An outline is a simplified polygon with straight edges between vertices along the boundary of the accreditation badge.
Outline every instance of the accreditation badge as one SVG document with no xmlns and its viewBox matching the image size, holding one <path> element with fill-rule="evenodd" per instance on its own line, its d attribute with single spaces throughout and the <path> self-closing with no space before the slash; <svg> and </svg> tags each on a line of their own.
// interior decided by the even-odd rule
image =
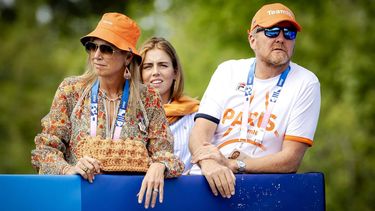
<svg viewBox="0 0 375 211">
<path fill-rule="evenodd" d="M 234 159 L 243 160 L 247 158 L 247 157 L 251 157 L 245 152 L 244 151 L 244 150 L 237 148 L 236 148 L 229 154 L 228 159 Z"/>
<path fill-rule="evenodd" d="M 253 140 L 258 143 L 262 143 L 264 136 L 266 131 L 265 128 L 258 128 L 260 127 L 256 128 L 255 132 L 252 137 L 252 141 Z"/>
</svg>

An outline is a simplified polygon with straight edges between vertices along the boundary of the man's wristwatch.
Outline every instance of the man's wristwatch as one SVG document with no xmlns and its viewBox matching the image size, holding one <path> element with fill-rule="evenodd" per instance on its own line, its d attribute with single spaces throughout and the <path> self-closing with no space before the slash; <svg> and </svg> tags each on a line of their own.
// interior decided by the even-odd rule
<svg viewBox="0 0 375 211">
<path fill-rule="evenodd" d="M 245 171 L 246 166 L 245 162 L 244 162 L 241 160 L 236 160 L 236 162 L 238 167 L 237 171 L 238 169 L 238 173 L 244 173 Z"/>
</svg>

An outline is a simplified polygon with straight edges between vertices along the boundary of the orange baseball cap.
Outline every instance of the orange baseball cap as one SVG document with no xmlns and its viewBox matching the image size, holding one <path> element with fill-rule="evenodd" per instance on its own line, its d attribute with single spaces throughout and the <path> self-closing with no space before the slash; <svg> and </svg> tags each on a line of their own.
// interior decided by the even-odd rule
<svg viewBox="0 0 375 211">
<path fill-rule="evenodd" d="M 268 4 L 261 7 L 254 16 L 252 20 L 251 25 L 250 31 L 254 30 L 254 28 L 258 26 L 266 28 L 271 27 L 278 23 L 283 21 L 287 21 L 291 23 L 296 27 L 297 31 L 301 31 L 302 28 L 295 19 L 295 17 L 293 13 L 289 8 L 284 5 L 280 3 L 275 3 L 271 4 Z"/>
<path fill-rule="evenodd" d="M 94 38 L 99 38 L 112 44 L 118 48 L 122 50 L 132 52 L 140 63 L 142 59 L 137 50 L 136 45 L 141 33 L 141 31 L 135 21 L 124 15 L 119 13 L 105 13 L 100 21 L 94 31 L 83 37 L 80 40 L 83 45 L 91 38 L 96 37 Z"/>
</svg>

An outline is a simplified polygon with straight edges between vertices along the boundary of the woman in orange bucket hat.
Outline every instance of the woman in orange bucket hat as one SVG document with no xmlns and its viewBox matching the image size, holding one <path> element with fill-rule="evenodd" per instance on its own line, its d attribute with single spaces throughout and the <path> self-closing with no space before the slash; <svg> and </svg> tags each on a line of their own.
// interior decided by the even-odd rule
<svg viewBox="0 0 375 211">
<path fill-rule="evenodd" d="M 125 15 L 117 13 L 106 13 L 92 32 L 80 39 L 88 54 L 88 64 L 86 72 L 80 76 L 69 77 L 63 80 L 58 89 L 53 100 L 50 112 L 42 120 L 42 132 L 35 137 L 36 148 L 32 152 L 32 164 L 38 170 L 39 174 L 56 174 L 67 175 L 78 174 L 92 183 L 96 174 L 116 172 L 146 173 L 138 197 L 138 202 L 141 203 L 145 195 L 145 207 L 148 208 L 151 200 L 151 207 L 155 206 L 157 195 L 162 203 L 163 197 L 164 176 L 168 178 L 180 176 L 184 169 L 184 165 L 178 158 L 173 155 L 173 139 L 167 123 L 160 96 L 156 90 L 150 86 L 141 84 L 139 68 L 141 58 L 136 49 L 136 44 L 140 35 L 140 29 L 134 21 Z"/>
</svg>

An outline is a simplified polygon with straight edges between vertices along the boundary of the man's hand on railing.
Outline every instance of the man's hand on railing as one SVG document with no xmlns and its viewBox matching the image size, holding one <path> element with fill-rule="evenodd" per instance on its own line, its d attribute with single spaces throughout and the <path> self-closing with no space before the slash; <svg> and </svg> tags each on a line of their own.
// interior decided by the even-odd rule
<svg viewBox="0 0 375 211">
<path fill-rule="evenodd" d="M 211 144 L 205 144 L 197 149 L 192 156 L 191 162 L 195 164 L 202 160 L 208 159 L 212 159 L 222 165 L 227 166 L 227 158 L 225 157 L 224 156 L 217 147 Z"/>
<path fill-rule="evenodd" d="M 201 167 L 202 173 L 206 178 L 212 191 L 215 196 L 217 196 L 219 191 L 222 197 L 225 198 L 229 198 L 233 195 L 235 194 L 235 181 L 236 179 L 232 171 L 232 170 L 227 167 L 220 164 L 214 160 L 212 159 L 204 159 L 199 162 Z"/>
</svg>

